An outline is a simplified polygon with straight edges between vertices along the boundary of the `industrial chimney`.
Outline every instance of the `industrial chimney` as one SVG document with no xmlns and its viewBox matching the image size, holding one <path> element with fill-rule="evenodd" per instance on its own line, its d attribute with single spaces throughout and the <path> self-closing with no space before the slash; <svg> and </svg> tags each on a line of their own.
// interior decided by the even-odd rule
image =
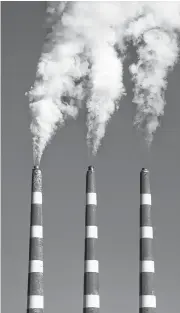
<svg viewBox="0 0 180 313">
<path fill-rule="evenodd" d="M 139 294 L 140 292 L 139 307 L 139 313 L 156 313 L 156 298 L 154 290 L 154 279 L 155 271 L 153 255 L 152 247 L 153 239 L 153 230 L 151 216 L 151 197 L 149 175 L 149 170 L 142 168 L 140 175 L 140 287 Z"/>
<path fill-rule="evenodd" d="M 98 232 L 96 211 L 97 201 L 95 185 L 95 177 L 94 168 L 89 165 L 86 177 L 86 202 L 85 225 L 85 245 L 84 268 L 84 298 L 83 313 L 99 313 L 100 306 L 99 289 L 99 263 L 96 257 L 96 245 L 98 236 Z"/>
<path fill-rule="evenodd" d="M 43 280 L 43 232 L 42 209 L 42 177 L 40 169 L 36 165 L 32 171 L 32 184 L 31 207 L 30 237 L 29 250 L 29 263 L 28 286 L 28 292 L 27 309 L 27 313 L 44 313 L 44 303 Z"/>
</svg>

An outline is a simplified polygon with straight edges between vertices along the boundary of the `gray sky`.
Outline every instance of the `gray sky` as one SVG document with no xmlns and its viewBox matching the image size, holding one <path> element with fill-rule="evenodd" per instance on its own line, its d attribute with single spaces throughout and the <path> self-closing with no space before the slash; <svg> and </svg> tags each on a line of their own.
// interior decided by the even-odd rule
<svg viewBox="0 0 180 313">
<path fill-rule="evenodd" d="M 157 132 L 149 153 L 142 137 L 133 129 L 132 120 L 134 109 L 132 102 L 132 85 L 125 64 L 125 84 L 128 94 L 121 102 L 121 109 L 112 118 L 98 155 L 93 160 L 88 158 L 86 139 L 85 114 L 82 110 L 77 121 L 69 120 L 68 125 L 59 131 L 48 146 L 42 158 L 41 166 L 43 177 L 43 207 L 44 229 L 45 311 L 50 313 L 59 311 L 69 313 L 82 312 L 83 280 L 85 175 L 87 167 L 92 162 L 95 167 L 98 198 L 98 209 L 99 231 L 98 253 L 100 264 L 100 281 L 101 313 L 127 313 L 138 312 L 139 219 L 139 173 L 142 167 L 148 167 L 150 171 L 153 209 L 153 220 L 155 231 L 155 240 L 154 244 L 156 277 L 157 313 L 178 313 L 180 285 L 179 275 L 180 253 L 179 243 L 180 239 L 180 208 L 179 204 L 180 178 L 180 125 L 179 121 L 180 111 L 180 63 L 169 76 L 169 84 L 166 97 L 165 115 L 162 119 L 162 126 Z M 24 95 L 34 81 L 37 62 L 40 55 L 45 33 L 43 27 L 45 8 L 44 2 L 3 2 L 2 7 L 2 312 L 25 312 L 28 274 L 28 255 L 30 212 L 32 155 L 31 134 L 29 130 L 30 118 L 27 99 Z"/>
</svg>

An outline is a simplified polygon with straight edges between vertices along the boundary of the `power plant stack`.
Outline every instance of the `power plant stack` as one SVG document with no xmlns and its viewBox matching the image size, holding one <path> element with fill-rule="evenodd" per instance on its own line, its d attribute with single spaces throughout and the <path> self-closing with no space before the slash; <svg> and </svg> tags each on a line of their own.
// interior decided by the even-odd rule
<svg viewBox="0 0 180 313">
<path fill-rule="evenodd" d="M 96 213 L 97 201 L 95 185 L 95 175 L 93 167 L 89 165 L 86 178 L 86 202 L 85 225 L 85 245 L 84 268 L 84 294 L 83 313 L 99 313 L 100 308 L 99 285 L 99 263 L 96 257 L 96 246 L 98 235 L 97 218 Z"/>
<path fill-rule="evenodd" d="M 43 232 L 42 209 L 42 177 L 40 169 L 36 165 L 32 172 L 32 184 L 31 207 L 31 213 L 30 232 L 29 255 L 29 263 L 28 286 L 28 294 L 27 309 L 27 313 L 44 313 L 44 303 L 43 280 Z"/>
<path fill-rule="evenodd" d="M 155 271 L 153 255 L 152 247 L 153 239 L 153 230 L 151 216 L 151 197 L 149 175 L 149 170 L 142 168 L 140 175 L 140 290 L 139 313 L 156 313 L 156 298 L 154 290 L 154 279 Z"/>
</svg>

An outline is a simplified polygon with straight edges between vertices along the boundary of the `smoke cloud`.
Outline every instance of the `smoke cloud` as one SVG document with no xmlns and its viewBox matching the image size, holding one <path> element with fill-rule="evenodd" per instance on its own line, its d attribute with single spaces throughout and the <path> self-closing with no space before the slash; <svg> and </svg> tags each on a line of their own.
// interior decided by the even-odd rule
<svg viewBox="0 0 180 313">
<path fill-rule="evenodd" d="M 150 3 L 144 6 L 143 11 L 140 17 L 129 23 L 126 32 L 127 37 L 131 39 L 137 48 L 138 60 L 137 64 L 132 64 L 130 67 L 132 78 L 135 84 L 134 91 L 134 101 L 137 105 L 137 113 L 135 117 L 134 124 L 142 129 L 149 144 L 152 142 L 153 136 L 160 122 L 158 118 L 164 114 L 165 98 L 165 91 L 167 88 L 167 77 L 168 71 L 172 69 L 178 59 L 178 49 L 179 51 L 177 33 L 180 29 L 180 3 L 176 2 L 162 2 Z"/>
<path fill-rule="evenodd" d="M 112 2 L 49 2 L 47 10 L 47 36 L 37 68 L 36 79 L 34 85 L 28 93 L 32 115 L 31 131 L 33 135 L 34 164 L 39 164 L 44 149 L 54 134 L 58 126 L 62 126 L 68 117 L 76 118 L 82 105 L 86 106 L 87 114 L 87 142 L 95 155 L 105 134 L 106 125 L 115 111 L 119 109 L 120 101 L 125 92 L 123 84 L 123 62 L 129 42 L 133 43 L 137 50 L 138 59 L 137 63 L 130 66 L 130 70 L 134 84 L 134 98 L 137 108 L 134 124 L 143 131 L 148 142 L 152 141 L 154 132 L 159 125 L 159 117 L 164 114 L 165 99 L 164 94 L 167 87 L 167 74 L 174 66 L 178 59 L 178 33 L 180 29 L 180 2 Z"/>
</svg>

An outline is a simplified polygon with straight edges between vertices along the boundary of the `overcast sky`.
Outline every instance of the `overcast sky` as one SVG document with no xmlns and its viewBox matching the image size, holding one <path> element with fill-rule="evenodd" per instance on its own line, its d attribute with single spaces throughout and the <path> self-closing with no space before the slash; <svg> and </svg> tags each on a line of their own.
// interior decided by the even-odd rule
<svg viewBox="0 0 180 313">
<path fill-rule="evenodd" d="M 58 132 L 44 153 L 41 164 L 43 179 L 44 255 L 45 313 L 57 312 L 76 313 L 82 312 L 83 282 L 85 174 L 90 161 L 95 166 L 98 200 L 98 210 L 99 230 L 98 253 L 100 264 L 101 313 L 133 313 L 138 311 L 139 219 L 139 173 L 142 167 L 148 167 L 150 171 L 152 198 L 153 222 L 155 230 L 154 250 L 156 273 L 157 313 L 179 313 L 180 273 L 179 269 L 180 259 L 180 202 L 179 198 L 180 186 L 180 122 L 180 63 L 168 77 L 169 85 L 166 94 L 167 105 L 161 122 L 162 126 L 157 132 L 149 153 L 142 137 L 131 125 L 135 109 L 132 99 L 132 84 L 127 70 L 128 62 L 125 63 L 125 84 L 128 94 L 121 102 L 121 108 L 112 118 L 98 155 L 93 160 L 88 158 L 86 142 L 85 111 L 81 111 L 79 118 L 75 121 L 70 120 L 66 126 Z M 30 118 L 27 99 L 24 95 L 34 81 L 37 63 L 45 36 L 45 31 L 42 26 L 44 22 L 45 2 L 3 2 L 2 7 L 2 312 L 20 313 L 26 311 L 27 291 L 31 183 L 32 157 L 32 138 L 29 130 Z"/>
</svg>

